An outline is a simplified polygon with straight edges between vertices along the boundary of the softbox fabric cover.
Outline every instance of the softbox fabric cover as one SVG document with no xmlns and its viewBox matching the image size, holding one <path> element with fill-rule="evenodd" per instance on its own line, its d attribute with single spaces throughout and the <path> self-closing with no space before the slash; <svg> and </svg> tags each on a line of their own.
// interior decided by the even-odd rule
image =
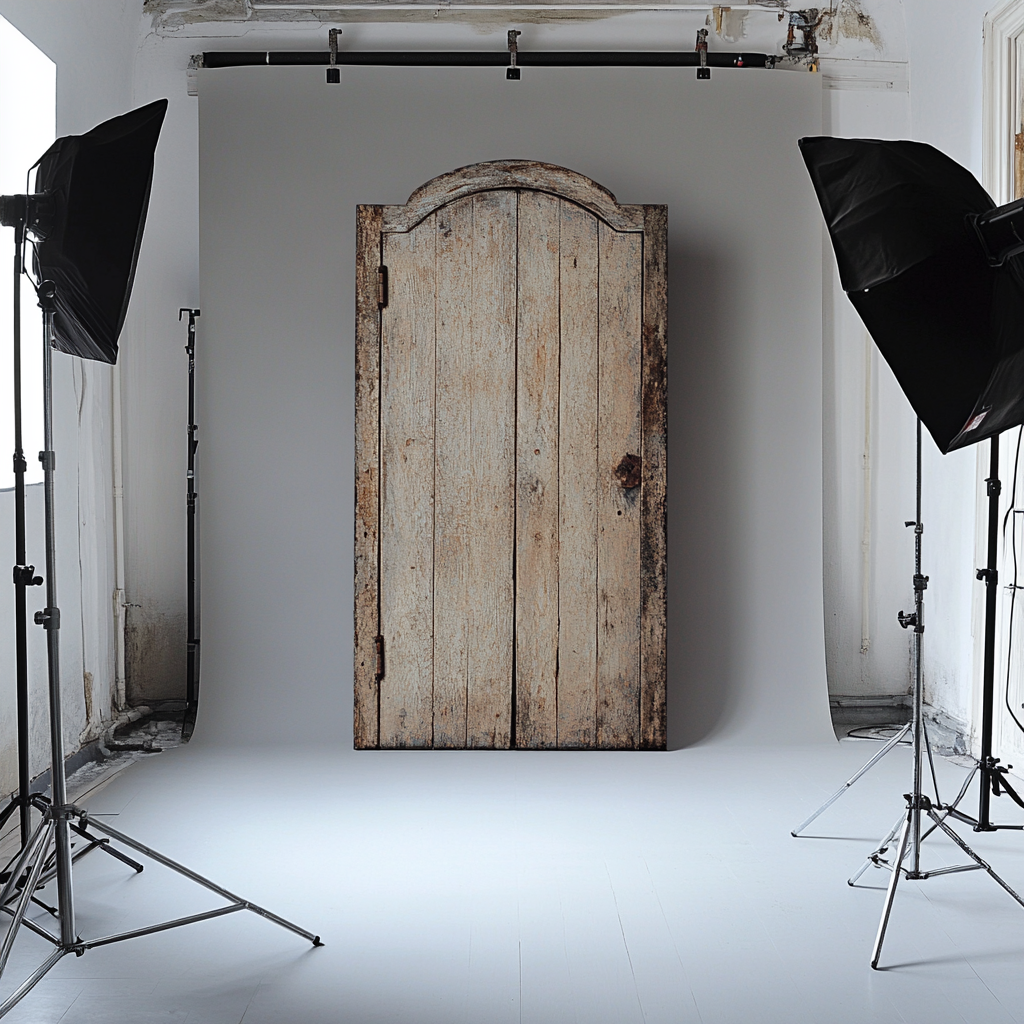
<svg viewBox="0 0 1024 1024">
<path fill-rule="evenodd" d="M 969 445 L 1024 422 L 1024 264 L 1018 256 L 995 268 L 989 266 L 968 217 L 992 209 L 995 204 L 972 174 L 933 147 L 915 142 L 810 137 L 800 140 L 800 148 L 816 191 L 834 247 L 842 285 L 915 410 L 943 453 Z"/>
<path fill-rule="evenodd" d="M 105 122 L 82 136 L 67 136 L 56 141 L 39 161 L 34 191 L 51 196 L 53 219 L 44 239 L 36 245 L 35 271 L 39 280 L 52 280 L 56 286 L 54 326 L 56 348 L 69 354 L 110 363 L 116 362 L 118 339 L 126 317 L 150 195 L 155 149 L 168 101 L 160 100 Z"/>
</svg>

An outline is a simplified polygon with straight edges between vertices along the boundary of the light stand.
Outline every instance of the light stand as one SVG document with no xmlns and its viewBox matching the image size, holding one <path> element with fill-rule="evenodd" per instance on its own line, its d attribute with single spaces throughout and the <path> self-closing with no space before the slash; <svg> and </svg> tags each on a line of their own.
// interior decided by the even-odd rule
<svg viewBox="0 0 1024 1024">
<path fill-rule="evenodd" d="M 822 136 L 801 139 L 799 145 L 827 226 L 843 288 L 918 416 L 917 569 L 915 576 L 915 614 L 902 624 L 915 627 L 914 736 L 914 777 L 905 817 L 870 859 L 881 867 L 887 841 L 900 832 L 885 904 L 872 955 L 872 968 L 877 966 L 900 875 L 920 879 L 955 870 L 984 869 L 1020 904 L 1023 900 L 949 827 L 949 817 L 972 825 L 977 832 L 1021 826 L 992 824 L 990 796 L 1005 793 L 1023 807 L 1024 802 L 1006 781 L 1006 770 L 993 755 L 995 632 L 998 539 L 998 437 L 1002 431 L 1024 423 L 1024 209 L 1024 199 L 998 207 L 971 173 L 930 145 L 902 140 L 847 139 Z M 920 572 L 920 451 L 922 422 L 943 454 L 990 439 L 988 563 L 977 575 L 987 583 L 981 757 L 952 804 L 933 803 L 921 790 L 923 706 L 921 652 L 924 578 Z M 972 859 L 973 864 L 927 872 L 920 868 L 920 841 L 938 829 Z M 957 809 L 976 773 L 980 782 L 978 817 L 972 818 Z M 921 834 L 922 814 L 933 821 L 928 833 Z"/>
<path fill-rule="evenodd" d="M 23 847 L 0 892 L 0 912 L 12 918 L 0 944 L 0 977 L 4 971 L 22 926 L 52 943 L 54 950 L 0 1006 L 2 1018 L 69 952 L 81 956 L 89 949 L 247 909 L 319 946 L 320 937 L 244 899 L 104 823 L 91 819 L 87 810 L 68 803 L 65 778 L 59 648 L 60 614 L 56 596 L 52 354 L 54 348 L 74 356 L 115 364 L 137 264 L 152 184 L 155 151 L 168 101 L 160 100 L 101 124 L 83 135 L 59 138 L 38 161 L 34 195 L 0 197 L 0 223 L 11 224 L 22 209 L 21 222 L 33 238 L 37 291 L 43 314 L 44 451 L 40 455 L 44 471 L 47 606 L 34 618 L 46 630 L 52 771 L 51 800 L 35 794 L 29 801 L 43 816 Z M 97 938 L 83 939 L 76 930 L 72 872 L 74 861 L 98 847 L 141 872 L 142 865 L 110 845 L 112 841 L 144 855 L 220 896 L 228 904 L 211 910 Z M 57 933 L 27 915 L 32 905 L 41 906 L 57 919 Z M 56 879 L 57 907 L 46 906 L 37 893 Z M 89 841 L 73 856 L 71 832 Z"/>
<path fill-rule="evenodd" d="M 993 754 L 995 669 L 998 568 L 998 528 L 1001 487 L 999 476 L 999 435 L 990 438 L 990 466 L 986 485 L 988 501 L 987 561 L 986 568 L 977 570 L 976 577 L 986 583 L 985 635 L 982 698 L 982 723 L 980 741 L 980 756 L 976 768 L 979 778 L 979 808 L 977 817 L 973 818 L 957 809 L 955 805 L 948 809 L 950 816 L 972 825 L 975 831 L 1023 830 L 1024 824 L 996 824 L 991 821 L 991 796 L 1000 796 L 1004 791 L 1016 803 L 1024 809 L 1024 801 L 1007 780 L 1008 766 L 1003 766 Z"/>
<path fill-rule="evenodd" d="M 186 558 L 187 598 L 186 704 L 182 725 L 182 739 L 187 742 L 193 734 L 197 715 L 200 661 L 200 643 L 197 602 L 198 588 L 196 557 L 197 493 L 195 485 L 195 456 L 198 445 L 198 428 L 195 422 L 195 353 L 196 319 L 201 314 L 199 309 L 181 308 L 179 312 L 179 322 L 183 314 L 188 313 L 188 331 L 186 349 L 188 357 L 188 436 L 186 505 L 187 509 Z"/>
<path fill-rule="evenodd" d="M 15 590 L 16 684 L 18 761 L 19 784 L 17 793 L 0 812 L 0 830 L 15 812 L 19 811 L 21 847 L 28 842 L 31 828 L 29 733 L 29 714 L 26 587 L 39 585 L 44 581 L 36 575 L 34 566 L 26 565 L 25 486 L 26 463 L 22 443 L 21 356 L 21 296 L 22 256 L 24 245 L 26 204 L 23 204 L 14 220 L 15 237 L 13 287 L 13 402 L 14 436 L 13 468 L 15 481 L 15 564 L 13 568 L 13 579 Z M 0 874 L 0 881 L 6 881 L 4 874 Z"/>
<path fill-rule="evenodd" d="M 31 793 L 30 758 L 26 588 L 43 584 L 43 578 L 35 575 L 35 566 L 26 565 L 25 485 L 26 462 L 23 451 L 22 428 L 21 319 L 21 288 L 24 269 L 24 247 L 31 205 L 24 196 L 1 198 L 0 223 L 14 228 L 13 334 L 13 403 L 14 419 L 15 533 L 16 562 L 13 571 L 15 598 L 17 733 L 19 768 L 19 789 L 0 812 L 0 829 L 18 810 L 20 821 L 20 850 L 0 873 L 0 885 L 19 875 L 13 864 L 29 842 L 31 834 L 31 808 L 40 805 L 40 795 Z M 142 870 L 141 866 L 110 848 L 107 840 L 99 840 L 82 829 L 81 834 L 90 843 L 75 855 L 75 859 L 98 848 Z"/>
<path fill-rule="evenodd" d="M 46 561 L 46 607 L 35 615 L 35 621 L 46 629 L 52 766 L 52 801 L 36 797 L 32 801 L 43 817 L 25 844 L 0 895 L 0 908 L 13 918 L 0 946 L 0 978 L 22 925 L 51 942 L 55 949 L 0 1006 L 0 1018 L 6 1015 L 38 983 L 59 960 L 71 952 L 81 957 L 88 949 L 178 927 L 246 909 L 306 939 L 316 946 L 322 945 L 320 937 L 236 895 L 195 872 L 101 822 L 91 818 L 87 810 L 67 803 L 59 664 L 59 639 L 60 617 L 56 594 L 54 484 L 55 461 L 52 431 L 52 350 L 54 342 L 55 287 L 51 281 L 43 281 L 38 290 L 43 316 L 44 452 L 39 453 L 44 470 Z M 76 932 L 70 831 L 89 836 L 88 827 L 192 880 L 228 901 L 225 907 L 84 941 Z M 25 916 L 39 888 L 56 877 L 58 935 Z M 107 851 L 141 870 L 141 866 L 114 850 Z M 52 847 L 55 867 L 47 873 Z"/>
<path fill-rule="evenodd" d="M 915 538 L 915 572 L 914 576 L 915 610 L 909 615 L 900 614 L 900 624 L 914 629 L 913 658 L 914 675 L 912 712 L 913 760 L 912 791 L 906 795 L 907 809 L 900 832 L 884 904 L 872 952 L 871 967 L 877 969 L 901 873 L 911 880 L 922 880 L 939 875 L 972 870 L 983 869 L 1023 907 L 1024 901 L 945 821 L 952 810 L 929 798 L 923 791 L 923 759 L 924 753 L 922 652 L 924 628 L 924 594 L 929 578 L 921 573 L 921 556 L 923 529 L 921 502 L 921 421 L 917 422 L 916 445 L 917 468 Z M 958 846 L 974 863 L 939 868 L 928 871 L 921 871 L 921 841 L 936 829 L 940 830 Z M 922 835 L 922 815 L 926 815 L 934 823 L 929 832 Z M 959 800 L 966 790 L 966 784 L 961 790 Z"/>
</svg>

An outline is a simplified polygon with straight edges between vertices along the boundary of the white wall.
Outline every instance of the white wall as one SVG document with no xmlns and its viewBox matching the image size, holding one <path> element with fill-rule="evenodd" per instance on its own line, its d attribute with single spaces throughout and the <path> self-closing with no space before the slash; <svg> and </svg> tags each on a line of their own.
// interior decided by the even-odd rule
<svg viewBox="0 0 1024 1024">
<path fill-rule="evenodd" d="M 207 49 L 324 48 L 327 23 L 219 20 L 206 10 L 201 21 L 160 13 L 156 3 L 141 13 L 130 0 L 0 0 L 0 11 L 59 63 L 58 132 L 80 131 L 113 114 L 161 95 L 172 100 L 158 156 L 149 224 L 123 351 L 129 609 L 131 630 L 130 683 L 134 699 L 181 695 L 184 671 L 184 331 L 176 320 L 177 307 L 198 302 L 198 104 L 186 95 L 184 73 L 190 54 Z M 908 636 L 895 626 L 895 611 L 911 601 L 908 566 L 912 539 L 901 523 L 912 513 L 912 420 L 877 354 L 871 372 L 874 431 L 868 600 L 869 652 L 861 655 L 864 413 L 864 338 L 840 291 L 824 281 L 824 582 L 830 690 L 835 693 L 887 693 L 903 691 L 909 681 Z M 869 21 L 822 40 L 823 75 L 837 86 L 823 93 L 824 130 L 837 134 L 919 138 L 931 142 L 979 173 L 981 21 L 986 4 L 970 0 L 861 0 Z M 930 699 L 962 719 L 970 716 L 974 455 L 970 450 L 944 459 L 930 455 L 926 469 L 926 571 L 931 574 L 926 670 Z M 705 15 L 678 12 L 521 24 L 523 48 L 688 48 Z M 442 14 L 429 22 L 345 23 L 343 47 L 504 48 L 505 20 Z M 88 456 L 103 517 L 109 515 L 109 436 L 106 368 L 85 366 L 87 404 L 95 403 Z M 785 30 L 772 13 L 733 11 L 724 16 L 721 36 L 712 34 L 712 47 L 778 50 Z M 99 623 L 109 621 L 110 582 L 97 549 L 83 586 Z M 84 676 L 83 643 L 64 627 L 68 679 Z M 99 626 L 94 679 L 110 680 L 110 636 Z M 57 424 L 65 451 L 77 447 L 78 417 Z M 76 524 L 77 488 L 58 492 L 63 515 Z M 62 585 L 62 606 L 83 590 L 79 581 Z M 75 386 L 69 369 L 61 386 L 70 409 Z M 78 529 L 69 527 L 61 550 L 76 551 Z M 728 130 L 713 122 L 699 127 L 702 137 Z M 72 572 L 76 561 L 64 555 L 60 572 Z M 70 476 L 57 473 L 60 488 L 70 487 Z M 96 431 L 106 440 L 93 448 Z"/>
<path fill-rule="evenodd" d="M 832 275 L 825 288 L 825 362 L 826 598 L 830 691 L 843 694 L 880 694 L 905 692 L 910 683 L 910 635 L 896 624 L 896 612 L 912 605 L 913 535 L 902 523 L 914 518 L 914 417 L 889 370 L 874 351 L 870 370 L 871 494 L 867 651 L 860 650 L 864 505 L 865 330 Z M 905 71 L 893 67 L 892 76 L 907 75 L 909 91 L 852 89 L 827 93 L 825 128 L 831 134 L 853 137 L 909 138 L 930 143 L 981 177 L 982 23 L 988 4 L 979 0 L 910 0 L 885 5 L 892 14 L 902 7 L 906 22 L 903 46 L 893 45 L 885 59 L 905 64 Z M 983 593 L 973 574 L 985 555 L 975 549 L 979 489 L 978 450 L 968 449 L 942 457 L 925 432 L 923 485 L 924 571 L 931 579 L 926 595 L 925 674 L 926 700 L 965 727 L 972 722 L 974 681 L 981 641 L 978 612 Z"/>
</svg>

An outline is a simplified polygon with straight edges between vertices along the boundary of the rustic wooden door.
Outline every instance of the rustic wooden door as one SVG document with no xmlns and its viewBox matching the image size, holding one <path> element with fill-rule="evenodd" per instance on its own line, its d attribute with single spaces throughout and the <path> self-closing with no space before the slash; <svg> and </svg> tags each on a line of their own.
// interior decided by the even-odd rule
<svg viewBox="0 0 1024 1024">
<path fill-rule="evenodd" d="M 609 192 L 573 171 L 528 161 L 503 161 L 466 167 L 435 179 L 413 193 L 407 205 L 358 207 L 357 278 L 355 741 L 356 747 L 659 749 L 665 746 L 665 405 L 666 207 L 619 205 Z"/>
</svg>

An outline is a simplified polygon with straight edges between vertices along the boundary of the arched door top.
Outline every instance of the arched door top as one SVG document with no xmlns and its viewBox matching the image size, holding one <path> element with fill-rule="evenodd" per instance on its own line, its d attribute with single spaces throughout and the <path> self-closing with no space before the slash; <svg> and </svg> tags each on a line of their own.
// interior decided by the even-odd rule
<svg viewBox="0 0 1024 1024">
<path fill-rule="evenodd" d="M 526 189 L 549 193 L 568 200 L 586 209 L 618 231 L 642 231 L 644 224 L 644 207 L 639 205 L 620 205 L 610 191 L 582 174 L 563 167 L 538 161 L 509 159 L 477 163 L 438 176 L 413 191 L 405 205 L 383 207 L 383 230 L 387 232 L 409 231 L 433 212 L 457 200 L 476 193 L 512 189 Z"/>
</svg>

